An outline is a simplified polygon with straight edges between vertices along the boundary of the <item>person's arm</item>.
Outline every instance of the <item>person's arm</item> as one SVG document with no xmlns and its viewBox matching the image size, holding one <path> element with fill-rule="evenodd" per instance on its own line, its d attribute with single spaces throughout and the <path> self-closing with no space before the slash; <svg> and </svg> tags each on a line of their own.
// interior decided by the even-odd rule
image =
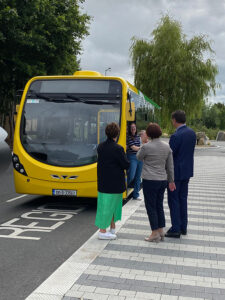
<svg viewBox="0 0 225 300">
<path fill-rule="evenodd" d="M 166 170 L 168 178 L 169 186 L 170 191 L 174 191 L 176 188 L 174 181 L 174 170 L 173 157 L 171 149 L 170 151 L 166 161 Z"/>
<path fill-rule="evenodd" d="M 142 147 L 141 146 L 136 155 L 136 156 L 138 160 L 143 161 L 145 156 L 145 148 L 143 144 Z"/>
<path fill-rule="evenodd" d="M 132 150 L 137 151 L 141 148 L 139 147 L 134 145 L 130 147 Z"/>
<path fill-rule="evenodd" d="M 173 155 L 176 155 L 177 152 L 179 147 L 179 141 L 175 134 L 173 134 L 170 138 L 169 145 L 173 152 Z"/>
<path fill-rule="evenodd" d="M 130 164 L 128 160 L 124 151 L 123 147 L 121 146 L 122 147 L 118 147 L 117 150 L 117 158 L 118 162 L 122 169 L 126 169 L 127 170 L 129 168 Z"/>
<path fill-rule="evenodd" d="M 140 146 L 136 146 L 135 144 L 135 140 L 131 138 L 129 138 L 128 143 L 129 148 L 132 149 L 132 150 L 137 152 L 140 148 Z"/>
</svg>

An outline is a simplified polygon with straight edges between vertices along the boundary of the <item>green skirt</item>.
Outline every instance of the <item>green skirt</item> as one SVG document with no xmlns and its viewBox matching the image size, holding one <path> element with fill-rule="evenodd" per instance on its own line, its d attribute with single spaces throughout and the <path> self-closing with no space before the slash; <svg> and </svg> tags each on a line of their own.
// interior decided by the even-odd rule
<svg viewBox="0 0 225 300">
<path fill-rule="evenodd" d="M 122 200 L 123 194 L 114 194 L 104 193 L 98 192 L 97 207 L 97 211 L 95 223 L 96 226 L 101 229 L 105 229 L 110 226 L 113 216 L 114 218 L 114 222 L 121 220 L 122 214 Z"/>
</svg>

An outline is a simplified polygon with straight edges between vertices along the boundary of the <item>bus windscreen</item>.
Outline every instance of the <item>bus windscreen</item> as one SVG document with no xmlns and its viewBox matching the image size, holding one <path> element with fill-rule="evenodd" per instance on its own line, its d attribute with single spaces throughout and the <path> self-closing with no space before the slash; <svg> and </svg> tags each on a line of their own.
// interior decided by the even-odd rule
<svg viewBox="0 0 225 300">
<path fill-rule="evenodd" d="M 26 97 L 20 127 L 20 136 L 21 142 L 26 152 L 31 156 L 37 160 L 50 165 L 66 167 L 72 167 L 85 165 L 97 162 L 97 145 L 106 139 L 105 132 L 105 128 L 108 123 L 113 122 L 120 124 L 122 91 L 121 82 L 114 80 L 63 80 L 59 80 L 38 80 L 32 83 Z"/>
</svg>

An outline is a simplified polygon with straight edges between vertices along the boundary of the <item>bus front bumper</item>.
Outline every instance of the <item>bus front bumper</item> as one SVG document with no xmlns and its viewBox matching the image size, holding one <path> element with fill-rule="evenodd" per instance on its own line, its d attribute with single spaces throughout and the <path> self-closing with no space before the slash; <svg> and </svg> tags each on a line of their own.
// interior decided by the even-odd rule
<svg viewBox="0 0 225 300">
<path fill-rule="evenodd" d="M 16 192 L 20 194 L 24 194 L 45 195 L 52 196 L 53 194 L 53 190 L 67 190 L 76 191 L 76 197 L 91 197 L 96 198 L 97 196 L 97 183 L 96 181 L 90 182 L 60 182 L 40 180 L 38 179 L 28 177 L 20 174 L 14 170 L 14 179 Z"/>
</svg>

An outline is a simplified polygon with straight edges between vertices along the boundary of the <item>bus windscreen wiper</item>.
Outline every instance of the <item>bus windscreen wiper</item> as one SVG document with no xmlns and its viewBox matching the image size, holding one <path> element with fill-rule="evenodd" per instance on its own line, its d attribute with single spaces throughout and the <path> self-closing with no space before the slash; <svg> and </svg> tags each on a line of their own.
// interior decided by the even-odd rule
<svg viewBox="0 0 225 300">
<path fill-rule="evenodd" d="M 50 97 L 44 95 L 40 93 L 36 93 L 32 92 L 32 96 L 33 95 L 41 99 L 51 102 L 63 103 L 66 102 L 74 102 L 74 100 L 70 99 L 72 100 L 62 99 L 63 98 L 59 99 Z M 30 95 L 29 97 L 31 97 Z"/>
<path fill-rule="evenodd" d="M 50 101 L 54 101 L 56 100 L 52 98 L 44 95 L 40 93 L 33 93 L 32 91 L 32 95 L 34 95 L 39 98 L 42 99 L 46 100 L 52 102 Z"/>
<path fill-rule="evenodd" d="M 104 104 L 116 104 L 114 103 L 118 102 L 118 100 L 114 102 L 113 101 L 103 100 L 90 100 L 82 98 L 76 96 L 68 95 L 67 93 L 67 96 L 66 94 L 67 98 L 74 100 L 74 101 L 83 103 L 88 104 L 95 104 L 99 105 Z"/>
<path fill-rule="evenodd" d="M 70 102 L 79 102 L 87 104 L 94 104 L 98 105 L 107 104 L 114 104 L 118 102 L 118 100 L 114 101 L 104 100 L 106 99 L 100 100 L 90 100 L 88 99 L 75 96 L 69 95 L 68 94 L 66 95 L 67 99 L 66 100 L 63 96 L 61 99 L 54 98 L 44 95 L 41 93 L 32 92 L 32 95 L 33 95 L 41 99 L 51 102 L 63 103 Z M 31 95 L 29 96 L 30 98 L 31 96 Z"/>
<path fill-rule="evenodd" d="M 39 98 L 40 99 L 47 100 L 45 101 L 52 102 L 63 102 L 63 100 L 61 99 L 57 100 L 57 99 L 46 96 L 40 93 L 35 93 L 33 91 L 31 95 L 29 95 L 28 93 L 27 98 L 30 97 L 34 96 Z"/>
</svg>

